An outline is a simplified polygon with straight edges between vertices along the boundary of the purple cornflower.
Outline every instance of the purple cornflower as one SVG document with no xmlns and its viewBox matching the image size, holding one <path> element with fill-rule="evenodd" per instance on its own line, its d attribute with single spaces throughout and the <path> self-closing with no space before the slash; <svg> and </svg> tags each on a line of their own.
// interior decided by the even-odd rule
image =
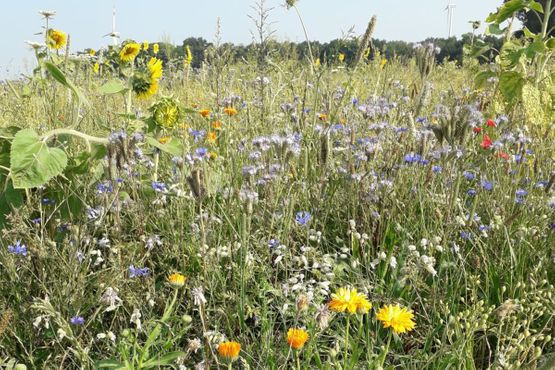
<svg viewBox="0 0 555 370">
<path fill-rule="evenodd" d="M 27 255 L 27 247 L 18 240 L 18 241 L 15 242 L 14 245 L 9 245 L 8 248 L 8 252 L 16 255 L 25 256 Z"/>
<path fill-rule="evenodd" d="M 515 193 L 516 197 L 522 198 L 523 197 L 527 196 L 528 194 L 528 192 L 526 190 L 522 189 L 517 189 Z"/>
<path fill-rule="evenodd" d="M 433 166 L 432 167 L 432 172 L 437 173 L 441 173 L 442 171 L 442 167 L 437 165 Z"/>
<path fill-rule="evenodd" d="M 47 198 L 43 198 L 41 201 L 43 205 L 52 205 L 56 203 L 55 200 Z"/>
<path fill-rule="evenodd" d="M 202 147 L 195 149 L 195 156 L 201 159 L 202 159 L 208 155 L 208 149 L 203 147 Z"/>
<path fill-rule="evenodd" d="M 78 326 L 83 326 L 85 321 L 83 317 L 79 316 L 75 316 L 70 319 L 70 324 Z"/>
<path fill-rule="evenodd" d="M 129 276 L 130 278 L 141 277 L 148 277 L 150 273 L 150 272 L 149 268 L 145 267 L 142 268 L 138 267 L 133 266 L 135 265 L 130 265 L 129 268 Z"/>
<path fill-rule="evenodd" d="M 482 180 L 481 183 L 482 188 L 488 191 L 494 190 L 493 189 L 494 186 L 493 183 L 486 180 Z"/>
<path fill-rule="evenodd" d="M 199 130 L 189 129 L 189 133 L 193 136 L 195 142 L 196 142 L 202 139 L 204 136 L 206 132 L 205 130 Z"/>
<path fill-rule="evenodd" d="M 476 196 L 477 193 L 475 189 L 470 189 L 467 191 L 467 195 L 472 197 Z"/>
<path fill-rule="evenodd" d="M 311 216 L 310 212 L 306 211 L 298 211 L 295 216 L 295 220 L 299 225 L 304 226 L 310 221 L 311 217 Z"/>
<path fill-rule="evenodd" d="M 460 234 L 461 239 L 465 240 L 469 240 L 473 237 L 472 236 L 469 232 L 461 231 Z"/>
<path fill-rule="evenodd" d="M 418 154 L 412 153 L 408 153 L 410 154 L 405 155 L 404 159 L 405 163 L 415 163 L 421 161 L 422 157 Z"/>
<path fill-rule="evenodd" d="M 273 249 L 274 248 L 278 246 L 279 244 L 279 240 L 275 239 L 270 239 L 272 240 L 269 240 L 268 244 L 269 248 Z"/>
<path fill-rule="evenodd" d="M 153 181 L 151 185 L 153 189 L 157 192 L 163 192 L 161 193 L 167 192 L 167 188 L 165 183 L 161 182 L 157 182 Z"/>
<path fill-rule="evenodd" d="M 97 184 L 97 188 L 96 193 L 99 194 L 103 194 L 112 193 L 113 189 L 113 187 L 110 181 L 104 181 L 102 182 Z"/>
<path fill-rule="evenodd" d="M 464 171 L 463 174 L 463 175 L 466 179 L 470 181 L 475 179 L 475 174 L 472 172 L 468 171 Z"/>
</svg>

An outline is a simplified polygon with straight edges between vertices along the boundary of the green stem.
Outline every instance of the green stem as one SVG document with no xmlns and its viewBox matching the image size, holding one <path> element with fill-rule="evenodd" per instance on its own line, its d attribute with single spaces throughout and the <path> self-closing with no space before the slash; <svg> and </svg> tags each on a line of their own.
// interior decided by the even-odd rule
<svg viewBox="0 0 555 370">
<path fill-rule="evenodd" d="M 347 369 L 348 359 L 349 339 L 350 320 L 350 316 L 348 313 L 346 325 L 345 342 L 344 361 L 344 369 Z"/>
<path fill-rule="evenodd" d="M 76 130 L 70 129 L 61 128 L 59 129 L 55 129 L 46 133 L 46 134 L 42 136 L 41 141 L 45 142 L 49 140 L 53 137 L 60 135 L 69 135 L 73 136 L 78 137 L 86 141 L 89 148 L 90 148 L 90 143 L 95 143 L 103 145 L 107 145 L 110 141 L 106 138 L 102 138 L 91 136 Z"/>
<path fill-rule="evenodd" d="M 542 34 L 542 40 L 545 40 L 547 36 L 548 26 L 550 22 L 550 17 L 553 11 L 552 6 L 552 0 L 547 0 L 546 5 L 544 9 L 544 17 L 542 25 L 542 31 L 541 36 Z"/>
<path fill-rule="evenodd" d="M 230 361 L 228 365 L 228 370 L 232 370 L 232 362 Z"/>
<path fill-rule="evenodd" d="M 295 354 L 297 367 L 297 370 L 300 370 L 301 368 L 300 364 L 299 351 L 295 350 Z"/>
<path fill-rule="evenodd" d="M 384 347 L 384 351 L 381 357 L 380 364 L 378 367 L 379 368 L 383 368 L 383 366 L 385 362 L 390 345 L 392 336 L 392 331 L 390 330 L 388 335 L 388 339 L 385 349 Z"/>
</svg>

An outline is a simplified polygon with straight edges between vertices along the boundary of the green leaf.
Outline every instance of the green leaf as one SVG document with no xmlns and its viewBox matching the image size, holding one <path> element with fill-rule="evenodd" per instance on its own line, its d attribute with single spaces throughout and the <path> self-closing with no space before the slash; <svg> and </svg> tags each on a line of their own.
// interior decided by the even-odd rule
<svg viewBox="0 0 555 370">
<path fill-rule="evenodd" d="M 510 104 L 515 104 L 516 100 L 520 98 L 523 87 L 525 83 L 525 79 L 521 75 L 521 74 L 515 71 L 507 71 L 501 73 L 499 83 L 499 87 L 502 93 L 505 98 Z"/>
<path fill-rule="evenodd" d="M 147 140 L 148 144 L 157 148 L 167 153 L 171 154 L 175 156 L 179 156 L 183 155 L 184 148 L 182 143 L 179 139 L 175 138 L 171 138 L 167 143 L 163 144 L 153 137 L 149 136 L 148 135 Z"/>
<path fill-rule="evenodd" d="M 95 363 L 95 368 L 102 369 L 125 369 L 126 367 L 124 364 L 115 360 L 102 360 Z"/>
<path fill-rule="evenodd" d="M 552 37 L 548 39 L 545 44 L 548 49 L 554 50 L 555 48 L 555 37 Z"/>
<path fill-rule="evenodd" d="M 483 71 L 479 73 L 475 76 L 475 82 L 478 88 L 485 88 L 489 83 L 489 79 L 493 77 L 497 77 L 497 75 L 495 72 L 487 70 L 488 71 Z"/>
<path fill-rule="evenodd" d="M 115 94 L 123 92 L 127 90 L 126 86 L 119 80 L 111 80 L 106 83 L 99 88 L 99 91 L 104 94 L 108 95 Z"/>
<path fill-rule="evenodd" d="M 37 187 L 45 184 L 54 177 L 62 173 L 67 164 L 67 156 L 65 152 L 58 148 L 51 148 L 31 129 L 26 129 L 18 132 L 15 136 L 12 143 L 10 155 L 11 171 L 11 176 L 15 189 L 27 189 Z"/>
<path fill-rule="evenodd" d="M 544 12 L 544 9 L 542 5 L 536 1 L 533 0 L 528 3 L 527 7 L 541 14 L 545 13 Z"/>
<path fill-rule="evenodd" d="M 517 12 L 525 9 L 527 4 L 526 0 L 511 0 L 502 5 L 496 13 L 490 14 L 486 21 L 489 23 L 494 23 L 501 24 L 506 20 L 512 17 Z"/>
<path fill-rule="evenodd" d="M 6 221 L 6 216 L 11 212 L 12 208 L 17 208 L 23 205 L 23 194 L 21 190 L 15 190 L 10 180 L 6 180 L 9 181 L 4 191 L 0 192 L 0 230 L 4 228 Z"/>
<path fill-rule="evenodd" d="M 163 356 L 156 359 L 151 359 L 144 363 L 142 367 L 144 369 L 156 369 L 162 366 L 168 365 L 179 357 L 183 357 L 186 356 L 186 353 L 181 351 L 174 351 L 176 352 L 171 352 L 166 354 Z"/>
<path fill-rule="evenodd" d="M 71 90 L 80 101 L 86 105 L 90 105 L 90 104 L 79 88 L 76 87 L 71 81 L 67 79 L 63 72 L 54 64 L 46 61 L 42 63 L 44 66 L 54 79 L 64 86 Z"/>
<path fill-rule="evenodd" d="M 498 23 L 493 23 L 491 24 L 490 24 L 486 27 L 485 32 L 486 35 L 501 35 L 505 33 L 506 31 L 506 29 L 501 29 Z"/>
</svg>

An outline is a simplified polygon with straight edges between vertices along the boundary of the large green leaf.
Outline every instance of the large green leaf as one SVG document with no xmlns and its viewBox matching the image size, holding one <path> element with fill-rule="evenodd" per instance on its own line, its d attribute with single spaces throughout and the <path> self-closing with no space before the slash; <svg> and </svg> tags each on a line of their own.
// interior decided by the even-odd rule
<svg viewBox="0 0 555 370">
<path fill-rule="evenodd" d="M 181 351 L 174 351 L 176 352 L 171 352 L 164 355 L 160 357 L 155 359 L 151 359 L 143 364 L 142 368 L 145 369 L 158 369 L 163 366 L 167 366 L 168 365 L 179 357 L 183 357 L 187 354 Z"/>
<path fill-rule="evenodd" d="M 99 88 L 99 91 L 104 94 L 108 95 L 115 94 L 126 91 L 127 89 L 125 85 L 119 80 L 110 80 Z"/>
<path fill-rule="evenodd" d="M 157 148 L 167 153 L 171 154 L 175 156 L 179 156 L 183 155 L 183 151 L 184 151 L 182 142 L 176 138 L 171 138 L 167 143 L 163 144 L 153 137 L 147 135 L 147 142 L 148 144 Z"/>
<path fill-rule="evenodd" d="M 489 23 L 495 23 L 499 24 L 510 18 L 517 12 L 524 9 L 527 5 L 527 1 L 523 0 L 510 0 L 501 6 L 496 13 L 490 14 L 486 21 Z"/>
<path fill-rule="evenodd" d="M 80 101 L 86 105 L 90 105 L 90 104 L 80 89 L 74 85 L 71 81 L 67 79 L 63 72 L 54 64 L 50 62 L 43 62 L 44 66 L 53 78 L 61 84 L 71 90 Z"/>
<path fill-rule="evenodd" d="M 503 95 L 508 102 L 512 104 L 516 102 L 516 100 L 520 98 L 523 87 L 525 83 L 525 79 L 521 75 L 520 73 L 513 71 L 507 71 L 501 73 L 499 83 L 499 87 Z"/>
<path fill-rule="evenodd" d="M 67 164 L 67 155 L 62 149 L 48 147 L 46 143 L 31 129 L 26 129 L 18 132 L 15 136 L 12 143 L 10 155 L 11 171 L 11 176 L 13 183 L 15 189 L 25 189 L 37 187 L 43 185 L 56 176 L 62 173 Z"/>
<path fill-rule="evenodd" d="M 23 197 L 22 190 L 18 190 L 14 189 L 11 181 L 6 184 L 5 190 L 0 192 L 0 230 L 3 229 L 6 222 L 6 216 L 11 212 L 12 208 L 16 208 L 23 205 Z"/>
</svg>

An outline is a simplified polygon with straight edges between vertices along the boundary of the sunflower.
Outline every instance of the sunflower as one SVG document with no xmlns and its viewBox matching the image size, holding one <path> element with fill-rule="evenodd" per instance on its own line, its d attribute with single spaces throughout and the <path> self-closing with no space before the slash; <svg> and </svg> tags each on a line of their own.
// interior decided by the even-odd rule
<svg viewBox="0 0 555 370">
<path fill-rule="evenodd" d="M 308 334 L 305 330 L 301 329 L 294 328 L 290 328 L 288 331 L 287 336 L 287 341 L 290 347 L 296 350 L 298 350 L 302 349 L 309 338 Z"/>
<path fill-rule="evenodd" d="M 121 60 L 124 62 L 131 62 L 135 59 L 139 52 L 141 48 L 140 45 L 134 42 L 130 42 L 123 46 L 121 50 L 119 55 Z"/>
<path fill-rule="evenodd" d="M 94 49 L 90 48 L 88 51 L 88 53 L 90 56 L 94 56 L 96 55 L 96 51 Z"/>
<path fill-rule="evenodd" d="M 156 42 L 153 46 L 153 52 L 155 55 L 158 54 L 159 50 L 159 46 Z"/>
<path fill-rule="evenodd" d="M 58 50 L 65 46 L 67 41 L 67 35 L 63 32 L 59 30 L 51 29 L 49 31 L 48 29 L 47 40 L 47 44 L 49 48 Z"/>
<path fill-rule="evenodd" d="M 98 74 L 100 69 L 100 67 L 99 63 L 94 63 L 93 68 L 93 72 L 94 74 Z"/>
<path fill-rule="evenodd" d="M 378 312 L 376 316 L 378 320 L 382 322 L 384 328 L 388 328 L 391 327 L 396 334 L 401 334 L 413 330 L 415 326 L 415 322 L 413 321 L 414 315 L 411 311 L 404 307 L 400 307 L 399 305 L 384 305 Z"/>
<path fill-rule="evenodd" d="M 238 358 L 241 348 L 241 347 L 240 343 L 232 341 L 228 341 L 230 342 L 224 342 L 219 345 L 217 351 L 218 349 L 218 354 L 224 359 L 230 361 L 234 361 Z"/>
<path fill-rule="evenodd" d="M 184 286 L 185 284 L 186 278 L 184 275 L 177 273 L 175 273 L 168 276 L 168 281 L 170 285 L 176 288 L 179 288 Z"/>
<path fill-rule="evenodd" d="M 149 42 L 145 40 L 143 43 L 143 51 L 148 51 L 149 47 Z"/>
<path fill-rule="evenodd" d="M 154 122 L 159 126 L 170 129 L 175 127 L 181 117 L 181 110 L 179 106 L 175 100 L 169 97 L 165 97 L 155 104 L 150 109 L 153 115 Z"/>
<path fill-rule="evenodd" d="M 162 62 L 156 58 L 151 58 L 146 67 L 135 72 L 131 80 L 132 89 L 137 95 L 138 99 L 146 99 L 156 94 L 159 87 L 158 81 L 162 76 Z"/>
</svg>

